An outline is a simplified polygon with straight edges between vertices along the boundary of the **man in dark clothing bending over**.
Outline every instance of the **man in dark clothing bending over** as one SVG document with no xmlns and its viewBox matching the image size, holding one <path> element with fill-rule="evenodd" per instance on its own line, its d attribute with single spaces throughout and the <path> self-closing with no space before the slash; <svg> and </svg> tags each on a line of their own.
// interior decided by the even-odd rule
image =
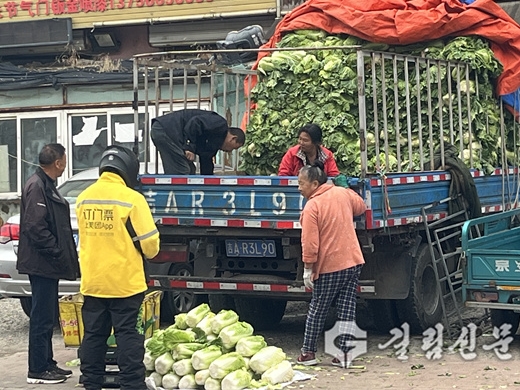
<svg viewBox="0 0 520 390">
<path fill-rule="evenodd" d="M 165 174 L 171 174 L 184 175 L 195 174 L 194 156 L 199 155 L 200 169 L 200 175 L 212 175 L 214 167 L 213 159 L 219 150 L 230 152 L 242 146 L 245 142 L 245 134 L 240 128 L 228 127 L 227 121 L 215 112 L 196 109 L 183 109 L 152 119 L 151 137 L 161 157 Z"/>
</svg>

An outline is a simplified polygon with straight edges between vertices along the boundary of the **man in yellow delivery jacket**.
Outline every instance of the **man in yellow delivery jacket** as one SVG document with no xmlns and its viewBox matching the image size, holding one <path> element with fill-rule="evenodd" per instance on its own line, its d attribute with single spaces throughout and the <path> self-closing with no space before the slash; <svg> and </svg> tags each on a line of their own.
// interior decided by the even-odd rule
<svg viewBox="0 0 520 390">
<path fill-rule="evenodd" d="M 76 209 L 79 233 L 80 265 L 82 277 L 80 290 L 84 297 L 82 312 L 84 327 L 84 338 L 82 342 L 80 355 L 83 384 L 86 390 L 98 390 L 102 389 L 105 370 L 105 355 L 107 351 L 107 340 L 113 326 L 118 350 L 119 378 L 121 389 L 143 390 L 147 388 L 145 384 L 144 349 L 144 336 L 139 334 L 136 328 L 138 314 L 147 288 L 143 257 L 150 258 L 156 256 L 159 250 L 159 235 L 145 197 L 133 189 L 137 183 L 139 163 L 132 151 L 124 147 L 112 146 L 106 149 L 102 155 L 99 167 L 100 177 L 96 182 L 81 193 L 77 200 Z"/>
</svg>

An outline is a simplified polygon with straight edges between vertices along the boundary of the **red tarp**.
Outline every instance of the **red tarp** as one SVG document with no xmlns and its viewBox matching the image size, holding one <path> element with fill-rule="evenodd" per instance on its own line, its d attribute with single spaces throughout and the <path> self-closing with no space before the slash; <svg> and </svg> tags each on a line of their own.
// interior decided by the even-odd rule
<svg viewBox="0 0 520 390">
<path fill-rule="evenodd" d="M 331 34 L 349 34 L 373 42 L 395 45 L 405 45 L 447 37 L 478 35 L 490 40 L 495 57 L 504 65 L 504 70 L 498 80 L 496 93 L 504 95 L 517 91 L 520 86 L 520 26 L 499 6 L 491 0 L 477 0 L 469 5 L 465 5 L 456 0 L 310 0 L 288 13 L 278 25 L 272 38 L 263 47 L 274 48 L 284 32 L 305 29 L 321 29 Z M 260 53 L 258 59 L 264 56 L 269 53 Z"/>
</svg>

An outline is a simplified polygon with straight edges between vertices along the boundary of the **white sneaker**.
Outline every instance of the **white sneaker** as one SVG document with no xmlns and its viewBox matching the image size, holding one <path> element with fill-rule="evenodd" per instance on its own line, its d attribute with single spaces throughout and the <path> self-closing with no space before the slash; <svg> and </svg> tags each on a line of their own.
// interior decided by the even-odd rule
<svg viewBox="0 0 520 390">
<path fill-rule="evenodd" d="M 54 372 L 49 371 L 45 371 L 40 373 L 35 373 L 29 372 L 27 378 L 27 384 L 55 384 L 64 382 L 67 380 L 67 376 L 59 374 Z"/>
</svg>

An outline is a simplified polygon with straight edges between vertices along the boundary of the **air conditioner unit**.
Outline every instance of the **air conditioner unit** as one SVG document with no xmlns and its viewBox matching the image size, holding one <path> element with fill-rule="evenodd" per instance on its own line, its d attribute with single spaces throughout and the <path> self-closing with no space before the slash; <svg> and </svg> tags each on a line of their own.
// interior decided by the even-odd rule
<svg viewBox="0 0 520 390">
<path fill-rule="evenodd" d="M 63 18 L 61 19 L 52 19 L 36 21 L 12 22 L 4 24 L 0 24 L 0 56 L 26 56 L 42 54 L 61 54 L 73 45 L 77 51 L 81 51 L 86 50 L 84 34 L 82 30 L 72 31 L 72 18 Z"/>
<path fill-rule="evenodd" d="M 198 44 L 213 44 L 226 38 L 227 34 L 231 31 L 238 31 L 249 25 L 260 25 L 264 30 L 268 30 L 273 23 L 275 16 L 262 16 L 220 19 L 210 19 L 185 22 L 186 21 L 163 24 L 154 24 L 149 26 L 149 44 L 154 47 L 179 46 L 186 46 Z"/>
</svg>

